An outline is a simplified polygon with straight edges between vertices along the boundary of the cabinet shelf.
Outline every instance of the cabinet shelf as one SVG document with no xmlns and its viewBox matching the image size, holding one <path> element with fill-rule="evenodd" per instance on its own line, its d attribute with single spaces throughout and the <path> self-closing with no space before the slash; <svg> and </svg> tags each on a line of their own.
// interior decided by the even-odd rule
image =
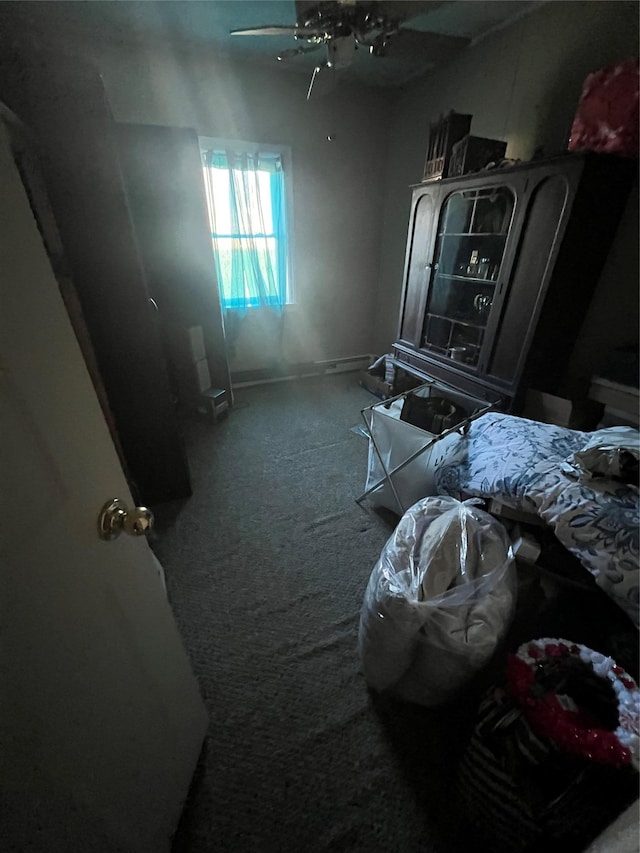
<svg viewBox="0 0 640 853">
<path fill-rule="evenodd" d="M 449 357 L 447 353 L 451 347 L 443 347 L 436 344 L 431 343 L 425 340 L 422 348 L 431 350 L 440 351 L 447 357 Z M 480 344 L 476 344 L 469 342 L 465 342 L 464 347 L 469 350 L 478 350 L 482 347 Z M 459 363 L 465 363 L 464 361 Z"/>
<path fill-rule="evenodd" d="M 481 237 L 503 238 L 507 236 L 507 232 L 438 232 L 439 237 L 464 237 L 483 238 Z"/>
<path fill-rule="evenodd" d="M 494 280 L 461 275 L 455 275 L 437 272 L 435 276 L 451 280 L 462 281 L 477 284 L 490 285 L 495 287 L 498 280 Z"/>
<path fill-rule="evenodd" d="M 426 352 L 434 353 L 444 358 L 453 363 L 458 367 L 463 366 L 469 368 L 475 368 L 474 355 L 481 349 L 480 345 L 469 343 L 465 343 L 465 348 L 473 355 L 468 359 L 459 361 L 451 358 L 449 354 L 449 348 L 430 343 L 424 340 L 421 349 Z"/>
<path fill-rule="evenodd" d="M 482 330 L 486 329 L 486 325 L 477 324 L 464 319 L 459 319 L 435 313 L 428 312 L 426 316 L 446 321 L 454 324 L 476 329 Z"/>
</svg>

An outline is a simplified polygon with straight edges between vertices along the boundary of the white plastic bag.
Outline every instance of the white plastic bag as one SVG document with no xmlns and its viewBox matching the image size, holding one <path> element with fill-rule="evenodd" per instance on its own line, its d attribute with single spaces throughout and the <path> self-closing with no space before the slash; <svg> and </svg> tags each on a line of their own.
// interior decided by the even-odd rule
<svg viewBox="0 0 640 853">
<path fill-rule="evenodd" d="M 359 648 L 366 680 L 377 691 L 387 690 L 404 699 L 426 705 L 435 705 L 446 701 L 487 663 L 507 629 L 514 611 L 516 582 L 511 547 L 506 531 L 499 522 L 476 506 L 474 500 L 460 502 L 450 497 L 428 497 L 418 502 L 405 513 L 383 550 L 371 574 L 361 610 Z"/>
<path fill-rule="evenodd" d="M 621 479 L 631 484 L 637 484 L 637 471 L 640 458 L 640 432 L 633 427 L 619 426 L 604 428 L 591 433 L 585 445 L 579 450 L 568 456 L 561 467 L 564 472 L 586 483 L 594 477 Z"/>
</svg>

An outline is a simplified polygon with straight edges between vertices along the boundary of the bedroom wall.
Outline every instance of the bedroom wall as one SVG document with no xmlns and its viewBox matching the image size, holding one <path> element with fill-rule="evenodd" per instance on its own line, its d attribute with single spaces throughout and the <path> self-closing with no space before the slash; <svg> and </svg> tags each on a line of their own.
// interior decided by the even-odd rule
<svg viewBox="0 0 640 853">
<path fill-rule="evenodd" d="M 194 127 L 203 136 L 243 139 L 291 146 L 293 163 L 293 248 L 295 304 L 286 308 L 283 323 L 270 312 L 250 311 L 243 321 L 231 363 L 232 372 L 268 366 L 281 359 L 291 363 L 369 353 L 376 301 L 370 297 L 377 281 L 382 187 L 373 178 L 386 158 L 386 133 L 381 133 L 377 118 L 387 96 L 358 86 L 340 86 L 328 97 L 306 102 L 308 75 L 232 63 L 196 48 L 180 53 L 157 47 L 132 52 L 111 45 L 96 55 L 116 120 Z"/>
<path fill-rule="evenodd" d="M 115 120 L 122 122 L 194 127 L 199 135 L 289 145 L 293 153 L 293 255 L 295 304 L 287 307 L 282 318 L 269 311 L 251 310 L 243 320 L 231 359 L 232 372 L 270 367 L 281 362 L 293 363 L 350 356 L 370 352 L 379 261 L 382 186 L 375 178 L 386 158 L 387 131 L 377 118 L 387 109 L 388 94 L 356 85 L 340 85 L 327 97 L 306 102 L 309 73 L 295 73 L 274 62 L 275 69 L 233 61 L 198 45 L 176 47 L 158 42 L 139 43 L 107 39 L 97 32 L 56 36 L 66 52 L 76 52 L 91 60 L 101 72 Z M 37 35 L 40 44 L 51 42 L 46 32 Z"/>
<path fill-rule="evenodd" d="M 374 348 L 378 352 L 387 352 L 396 336 L 410 198 L 409 184 L 421 181 L 428 138 L 429 121 L 450 110 L 473 114 L 472 134 L 508 141 L 507 157 L 529 159 L 539 147 L 548 155 L 563 152 L 586 74 L 618 59 L 637 55 L 638 33 L 637 4 L 624 2 L 563 2 L 555 0 L 478 42 L 453 62 L 405 90 L 394 111 L 386 177 L 383 250 L 378 292 Z M 573 362 L 568 366 L 567 377 L 573 381 L 588 378 L 608 348 L 637 340 L 638 305 L 637 270 L 638 205 L 636 192 L 630 202 L 583 328 Z"/>
</svg>

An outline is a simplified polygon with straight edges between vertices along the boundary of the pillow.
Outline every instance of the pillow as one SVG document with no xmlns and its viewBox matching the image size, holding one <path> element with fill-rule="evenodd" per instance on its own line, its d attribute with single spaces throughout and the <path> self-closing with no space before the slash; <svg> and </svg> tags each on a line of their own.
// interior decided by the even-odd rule
<svg viewBox="0 0 640 853">
<path fill-rule="evenodd" d="M 620 480 L 627 483 L 638 484 L 638 465 L 640 458 L 640 432 L 634 428 L 621 426 L 601 429 L 594 432 L 583 447 L 566 458 L 562 466 L 563 471 L 581 480 L 588 480 L 595 477 L 601 477 Z"/>
</svg>

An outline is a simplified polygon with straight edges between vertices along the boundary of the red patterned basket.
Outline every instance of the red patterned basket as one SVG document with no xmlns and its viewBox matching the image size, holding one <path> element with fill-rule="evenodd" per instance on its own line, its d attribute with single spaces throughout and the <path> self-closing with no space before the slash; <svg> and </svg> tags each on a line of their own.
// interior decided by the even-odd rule
<svg viewBox="0 0 640 853">
<path fill-rule="evenodd" d="M 474 731 L 460 767 L 459 791 L 467 815 L 495 851 L 523 853 L 549 841 L 586 845 L 636 797 L 640 741 L 640 692 L 634 680 L 610 658 L 582 645 L 560 639 L 544 638 L 525 643 L 508 660 L 506 685 L 491 689 L 482 701 Z"/>
</svg>

